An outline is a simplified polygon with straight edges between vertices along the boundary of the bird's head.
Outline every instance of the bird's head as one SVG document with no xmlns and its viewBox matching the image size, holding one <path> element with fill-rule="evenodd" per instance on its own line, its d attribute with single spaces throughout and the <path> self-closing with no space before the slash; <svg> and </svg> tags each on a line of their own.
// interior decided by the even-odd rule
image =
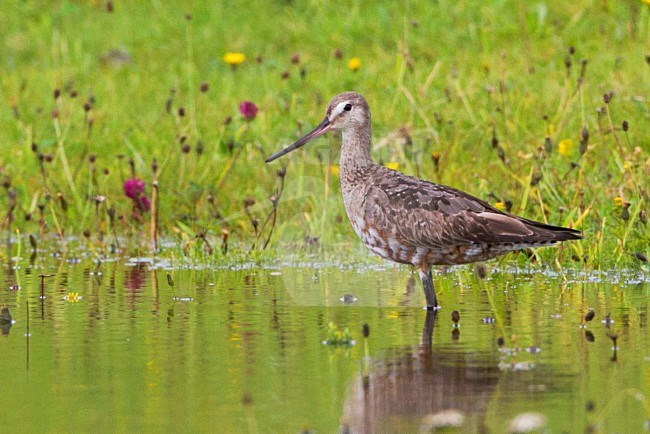
<svg viewBox="0 0 650 434">
<path fill-rule="evenodd" d="M 358 128 L 370 124 L 370 112 L 368 104 L 363 96 L 355 92 L 344 92 L 334 97 L 328 105 L 325 118 L 316 128 L 288 147 L 271 156 L 266 159 L 267 163 L 272 161 L 300 147 L 331 130 L 342 131 Z"/>
</svg>

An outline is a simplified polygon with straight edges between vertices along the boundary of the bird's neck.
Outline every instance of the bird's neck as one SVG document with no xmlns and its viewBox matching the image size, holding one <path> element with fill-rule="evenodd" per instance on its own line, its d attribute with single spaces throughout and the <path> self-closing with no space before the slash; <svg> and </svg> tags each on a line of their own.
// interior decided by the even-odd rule
<svg viewBox="0 0 650 434">
<path fill-rule="evenodd" d="M 370 154 L 371 144 L 371 127 L 368 125 L 364 127 L 346 130 L 342 131 L 342 144 L 340 162 L 341 170 L 353 170 L 357 168 L 362 168 L 373 164 Z"/>
</svg>

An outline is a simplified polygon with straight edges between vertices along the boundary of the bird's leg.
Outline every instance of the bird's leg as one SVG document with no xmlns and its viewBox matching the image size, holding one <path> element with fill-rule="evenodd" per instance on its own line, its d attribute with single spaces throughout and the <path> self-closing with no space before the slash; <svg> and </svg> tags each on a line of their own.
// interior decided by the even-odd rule
<svg viewBox="0 0 650 434">
<path fill-rule="evenodd" d="M 432 271 L 431 269 L 425 270 L 419 269 L 419 275 L 422 281 L 424 291 L 427 303 L 427 310 L 438 310 L 439 308 L 436 297 L 433 282 Z"/>
<path fill-rule="evenodd" d="M 427 310 L 426 317 L 421 337 L 420 342 L 420 346 L 430 348 L 432 345 L 432 335 L 434 327 L 437 314 L 437 310 Z"/>
</svg>

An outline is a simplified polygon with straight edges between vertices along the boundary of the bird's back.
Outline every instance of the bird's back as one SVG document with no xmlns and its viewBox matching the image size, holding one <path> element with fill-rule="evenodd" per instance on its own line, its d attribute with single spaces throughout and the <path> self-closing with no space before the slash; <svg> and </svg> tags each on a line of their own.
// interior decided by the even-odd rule
<svg viewBox="0 0 650 434">
<path fill-rule="evenodd" d="M 511 251 L 531 247 L 549 245 L 561 241 L 581 238 L 580 231 L 548 225 L 501 212 L 486 202 L 454 188 L 429 182 L 402 174 L 379 165 L 374 164 L 352 179 L 342 180 L 346 211 L 355 230 L 369 248 L 384 258 L 399 262 L 417 265 L 459 264 L 489 259 Z"/>
</svg>

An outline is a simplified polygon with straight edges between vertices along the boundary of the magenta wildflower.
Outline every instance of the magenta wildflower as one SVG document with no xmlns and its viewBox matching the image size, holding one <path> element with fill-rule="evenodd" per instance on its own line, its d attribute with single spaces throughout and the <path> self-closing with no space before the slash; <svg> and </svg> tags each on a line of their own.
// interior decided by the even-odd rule
<svg viewBox="0 0 650 434">
<path fill-rule="evenodd" d="M 144 212 L 146 212 L 150 211 L 151 207 L 151 203 L 148 197 L 146 196 L 141 196 L 137 202 L 136 204 L 138 208 L 139 209 Z"/>
<path fill-rule="evenodd" d="M 256 116 L 258 112 L 258 108 L 253 102 L 249 101 L 244 101 L 239 105 L 239 110 L 245 120 L 249 121 L 253 120 Z"/>
<path fill-rule="evenodd" d="M 124 181 L 123 187 L 125 195 L 133 200 L 137 200 L 145 190 L 145 182 L 138 178 L 132 178 Z"/>
<path fill-rule="evenodd" d="M 133 201 L 133 217 L 138 220 L 140 220 L 140 216 L 145 213 L 151 210 L 151 204 L 150 199 L 144 195 L 146 185 L 144 181 L 138 178 L 130 178 L 124 182 L 123 187 L 125 195 Z"/>
</svg>

